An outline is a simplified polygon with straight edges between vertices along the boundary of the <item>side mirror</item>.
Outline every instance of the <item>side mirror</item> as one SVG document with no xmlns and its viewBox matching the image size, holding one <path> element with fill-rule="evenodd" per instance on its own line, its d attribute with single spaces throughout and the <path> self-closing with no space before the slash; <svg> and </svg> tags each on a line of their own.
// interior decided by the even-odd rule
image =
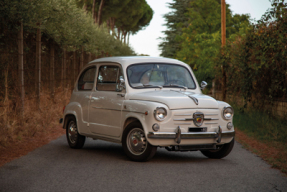
<svg viewBox="0 0 287 192">
<path fill-rule="evenodd" d="M 208 84 L 206 83 L 208 82 L 203 81 L 201 83 L 201 88 L 203 91 Z"/>
</svg>

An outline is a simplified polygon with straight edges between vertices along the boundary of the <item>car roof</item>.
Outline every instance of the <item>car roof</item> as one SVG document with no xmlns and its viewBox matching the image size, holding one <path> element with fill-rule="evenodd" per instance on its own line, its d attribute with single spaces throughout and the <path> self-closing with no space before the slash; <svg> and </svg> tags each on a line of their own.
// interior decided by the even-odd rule
<svg viewBox="0 0 287 192">
<path fill-rule="evenodd" d="M 126 67 L 132 64 L 143 63 L 171 63 L 175 64 L 188 65 L 184 63 L 175 59 L 166 58 L 162 57 L 158 57 L 140 56 L 124 56 L 122 57 L 107 57 L 94 60 L 90 62 L 89 63 L 89 64 L 101 62 L 114 62 L 119 63 L 124 67 Z"/>
</svg>

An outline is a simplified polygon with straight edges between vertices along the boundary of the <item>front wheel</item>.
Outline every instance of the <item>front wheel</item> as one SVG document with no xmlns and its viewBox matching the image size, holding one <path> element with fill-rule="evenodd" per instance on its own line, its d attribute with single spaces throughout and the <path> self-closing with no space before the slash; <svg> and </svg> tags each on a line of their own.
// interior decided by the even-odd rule
<svg viewBox="0 0 287 192">
<path fill-rule="evenodd" d="M 234 143 L 234 137 L 231 142 L 226 144 L 224 144 L 218 147 L 218 149 L 212 150 L 208 150 L 204 151 L 206 150 L 201 151 L 202 154 L 209 158 L 216 159 L 220 159 L 227 156 L 231 151 L 233 149 Z"/>
<path fill-rule="evenodd" d="M 135 122 L 128 125 L 124 132 L 123 137 L 122 143 L 125 154 L 132 160 L 135 161 L 147 161 L 152 158 L 155 154 L 157 149 L 157 147 L 150 145 L 146 139 L 143 129 L 140 123 L 136 122 Z"/>
<path fill-rule="evenodd" d="M 66 135 L 68 143 L 71 148 L 79 149 L 82 148 L 85 142 L 86 137 L 79 134 L 78 131 L 76 120 L 74 117 L 71 117 L 67 120 Z"/>
</svg>

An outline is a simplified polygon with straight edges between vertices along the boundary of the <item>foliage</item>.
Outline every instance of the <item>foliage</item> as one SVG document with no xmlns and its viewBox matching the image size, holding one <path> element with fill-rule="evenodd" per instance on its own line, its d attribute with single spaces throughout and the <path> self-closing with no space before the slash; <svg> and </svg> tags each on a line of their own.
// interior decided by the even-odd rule
<svg viewBox="0 0 287 192">
<path fill-rule="evenodd" d="M 148 25 L 151 20 L 153 15 L 153 11 L 150 7 L 146 2 L 145 0 L 133 0 L 128 3 L 118 15 L 116 19 L 116 26 L 123 29 L 125 31 L 129 31 L 133 33 L 133 34 L 144 28 L 144 27 Z"/>
<path fill-rule="evenodd" d="M 175 57 L 180 60 L 190 65 L 193 69 L 199 81 L 206 80 L 211 86 L 211 82 L 215 77 L 215 64 L 216 56 L 220 54 L 221 40 L 221 5 L 220 0 L 210 0 L 194 1 L 190 0 L 187 7 L 184 8 L 188 11 L 183 15 L 187 19 L 188 25 L 177 24 L 182 27 L 181 34 L 176 36 L 175 41 L 180 45 L 177 49 Z M 244 29 L 249 26 L 249 15 L 237 15 L 239 14 L 232 15 L 229 5 L 227 3 L 226 20 L 226 33 L 228 38 L 237 33 L 245 31 Z"/>
<path fill-rule="evenodd" d="M 161 56 L 165 57 L 174 58 L 176 57 L 176 53 L 179 49 L 180 45 L 180 43 L 177 39 L 177 37 L 182 35 L 182 28 L 188 26 L 188 17 L 185 16 L 188 10 L 187 10 L 190 0 L 173 0 L 173 2 L 169 4 L 169 8 L 173 10 L 169 13 L 164 15 L 166 22 L 164 25 L 167 27 L 167 30 L 162 32 L 166 35 L 164 36 L 166 37 L 160 38 L 163 42 L 159 45 L 160 50 L 162 50 Z"/>
<path fill-rule="evenodd" d="M 250 100 L 253 106 L 260 109 L 268 109 L 268 105 L 272 104 L 273 101 L 286 98 L 287 76 L 287 56 L 286 47 L 287 37 L 286 33 L 287 29 L 287 4 L 282 0 L 273 0 L 272 4 L 273 8 L 267 11 L 266 13 L 258 23 L 253 25 L 251 29 L 247 30 L 246 36 L 237 36 L 234 40 L 229 42 L 225 51 L 227 57 L 218 59 L 220 63 L 224 62 L 227 63 L 228 89 L 229 92 L 237 93 L 245 98 L 245 107 Z"/>
<path fill-rule="evenodd" d="M 111 30 L 113 34 L 118 33 L 116 37 L 125 36 L 121 39 L 125 38 L 127 33 L 134 34 L 141 30 L 145 27 L 148 26 L 153 16 L 153 11 L 149 5 L 147 4 L 146 0 L 104 0 L 104 3 L 102 12 L 100 15 L 102 21 L 107 23 Z M 77 0 L 77 6 L 81 8 L 85 6 L 87 11 L 92 14 L 93 7 L 93 1 L 95 1 L 95 11 L 98 12 L 99 7 L 101 0 Z M 117 28 L 116 32 L 113 28 Z"/>
<path fill-rule="evenodd" d="M 83 9 L 78 8 L 74 0 L 24 0 L 20 2 L 17 0 L 2 0 L 0 8 L 1 28 L 2 28 L 0 37 L 2 43 L 6 40 L 1 37 L 9 37 L 11 33 L 17 33 L 19 24 L 21 21 L 23 23 L 25 31 L 30 31 L 31 33 L 35 33 L 35 28 L 41 28 L 42 32 L 59 45 L 71 49 L 78 49 L 83 45 L 85 50 L 95 54 L 99 54 L 99 50 L 110 54 L 111 55 L 130 55 L 135 53 L 127 46 L 123 44 L 108 33 L 104 28 L 94 25 L 93 20 L 90 15 L 85 13 Z"/>
</svg>

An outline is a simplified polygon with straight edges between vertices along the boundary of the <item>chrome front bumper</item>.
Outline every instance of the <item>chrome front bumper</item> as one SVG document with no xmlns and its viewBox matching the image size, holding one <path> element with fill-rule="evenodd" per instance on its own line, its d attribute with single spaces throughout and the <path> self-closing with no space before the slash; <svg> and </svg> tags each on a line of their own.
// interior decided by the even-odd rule
<svg viewBox="0 0 287 192">
<path fill-rule="evenodd" d="M 234 137 L 235 135 L 235 131 L 222 131 L 222 128 L 219 126 L 217 131 L 215 132 L 195 132 L 181 133 L 180 127 L 179 126 L 176 130 L 176 132 L 149 132 L 147 136 L 152 139 L 175 139 L 175 141 L 179 144 L 181 141 L 181 139 L 216 139 L 217 143 L 220 143 L 222 137 Z"/>
</svg>

